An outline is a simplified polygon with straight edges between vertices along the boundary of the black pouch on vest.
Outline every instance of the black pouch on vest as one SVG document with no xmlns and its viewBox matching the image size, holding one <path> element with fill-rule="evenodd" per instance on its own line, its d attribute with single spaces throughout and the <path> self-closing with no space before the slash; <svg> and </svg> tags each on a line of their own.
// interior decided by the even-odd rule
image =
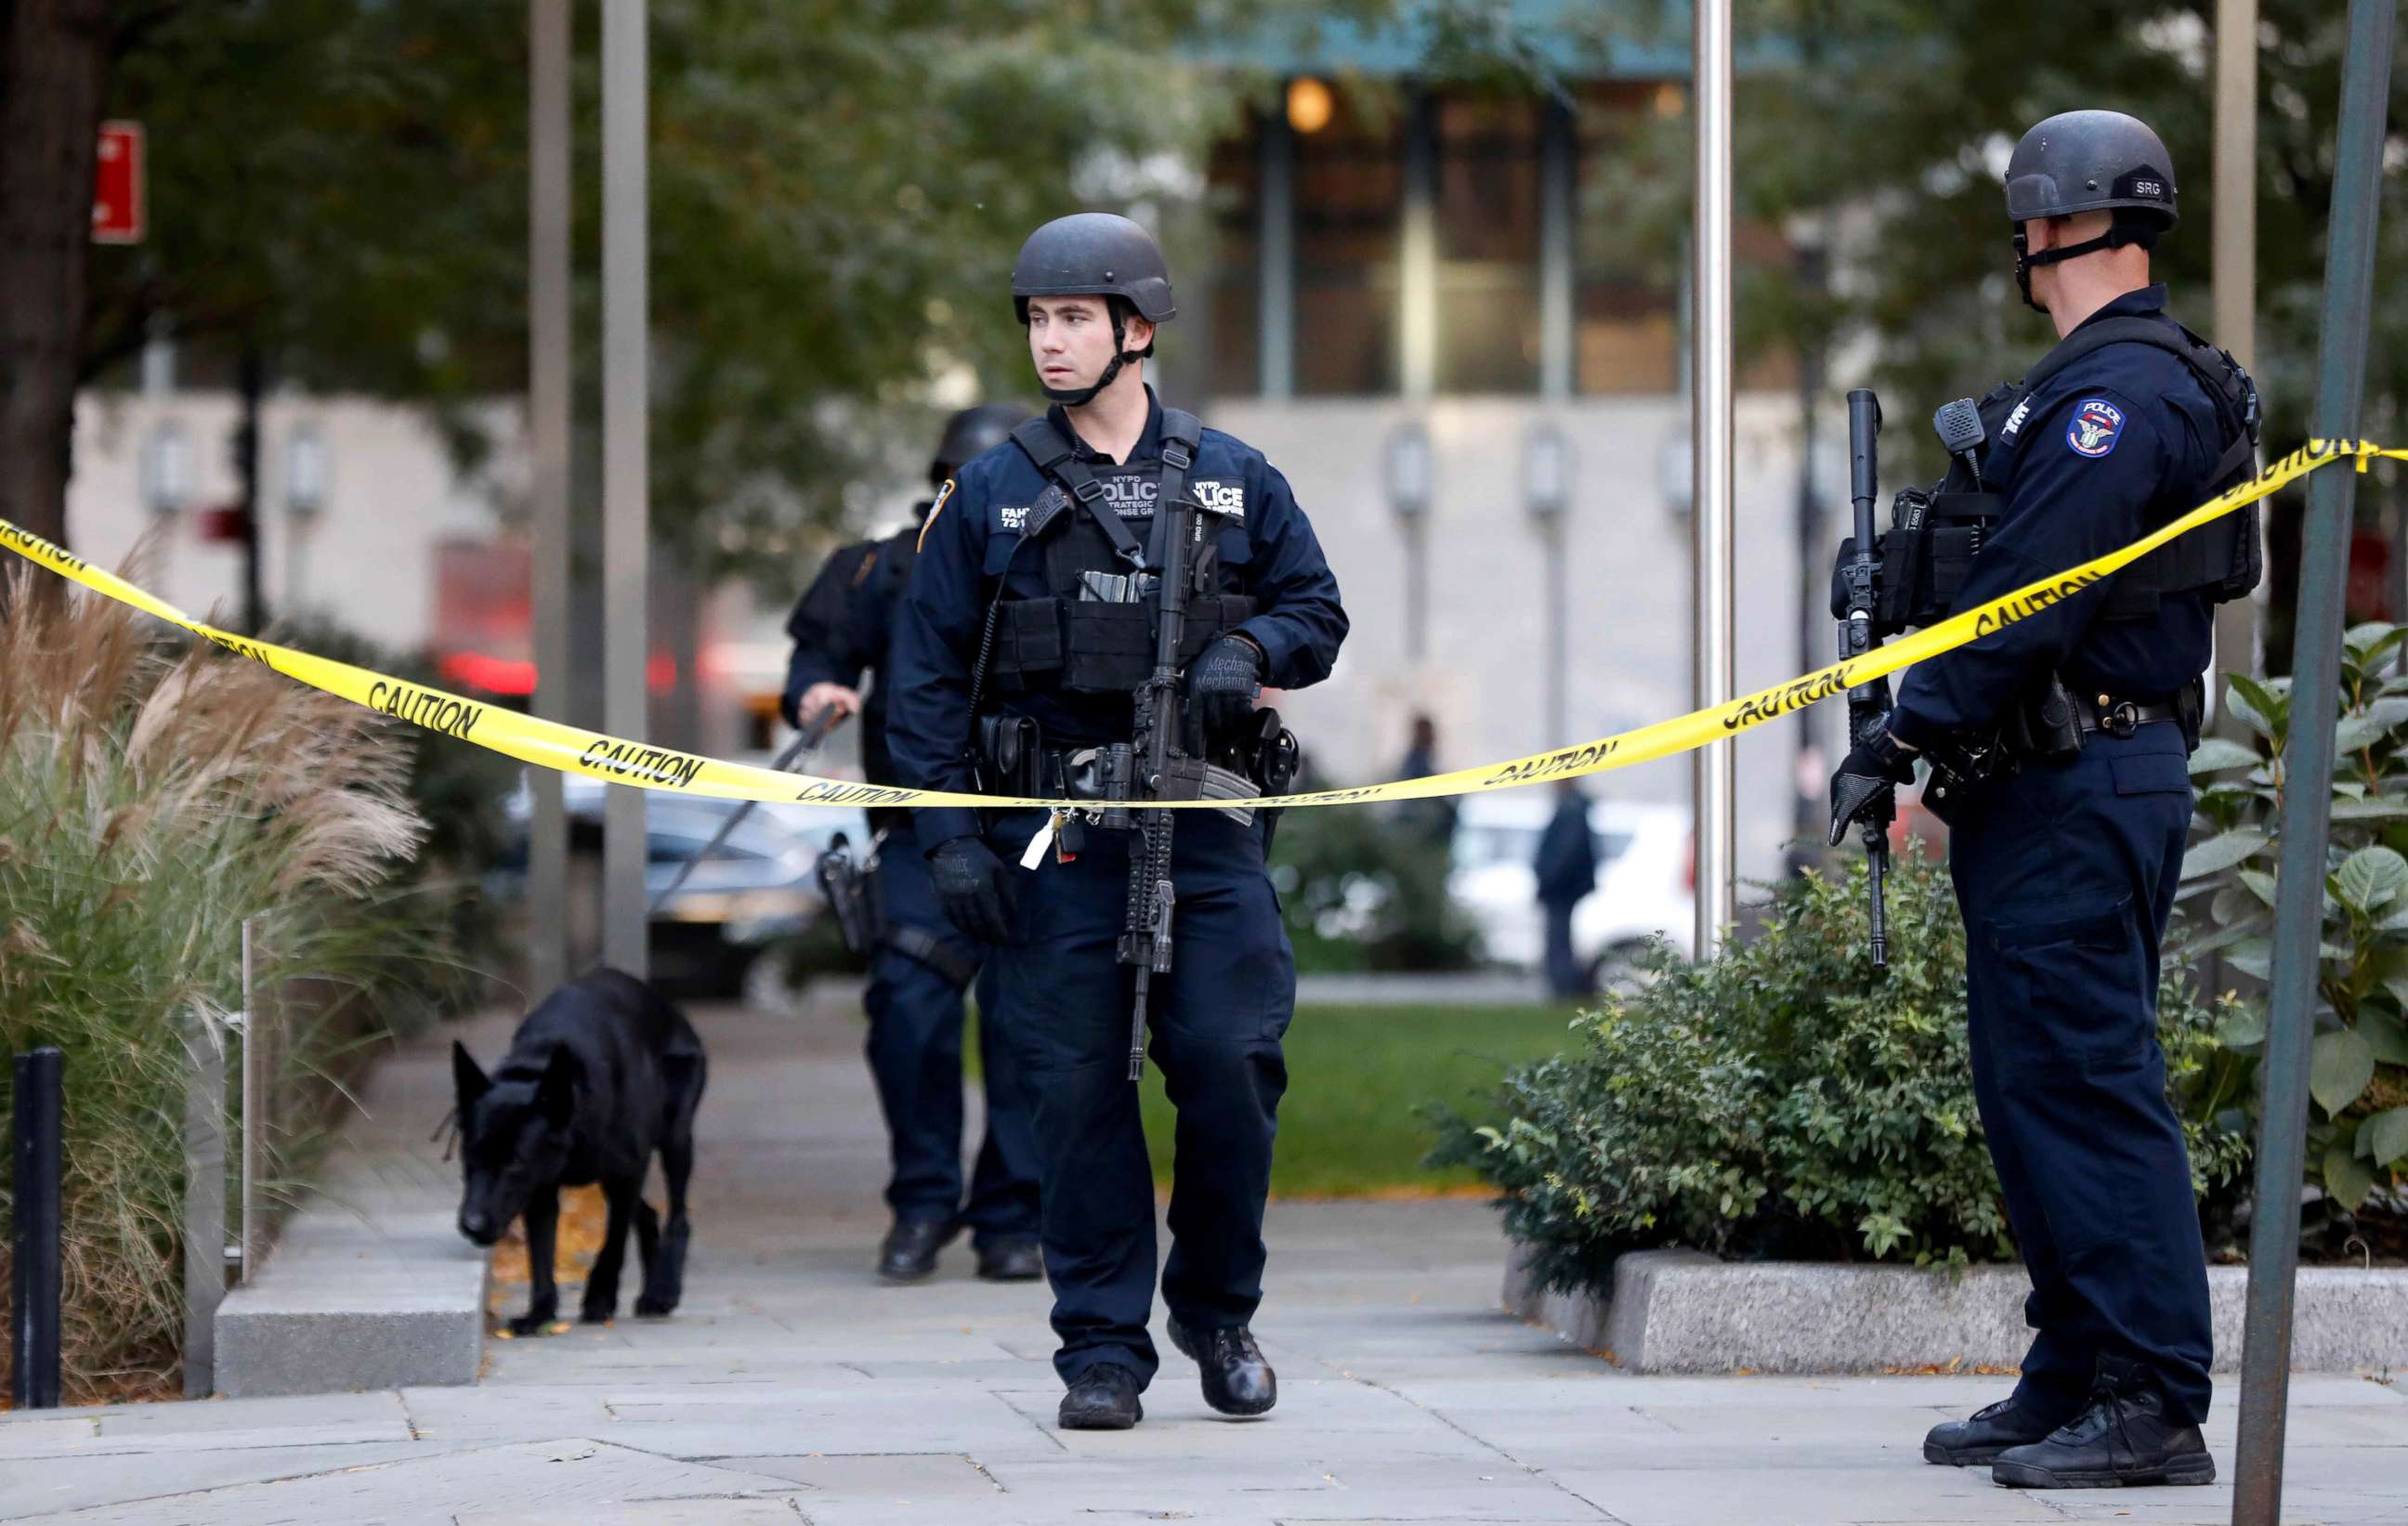
<svg viewBox="0 0 2408 1526">
<path fill-rule="evenodd" d="M 981 773 L 981 786 L 986 792 L 1031 797 L 1040 792 L 1042 757 L 1039 726 L 1028 717 L 998 713 L 979 717 Z"/>
</svg>

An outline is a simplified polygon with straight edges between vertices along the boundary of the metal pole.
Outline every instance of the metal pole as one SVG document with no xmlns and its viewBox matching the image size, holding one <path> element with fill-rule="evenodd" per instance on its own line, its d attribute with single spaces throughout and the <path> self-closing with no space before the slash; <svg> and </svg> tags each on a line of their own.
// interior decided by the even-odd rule
<svg viewBox="0 0 2408 1526">
<path fill-rule="evenodd" d="M 207 1399 L 214 1389 L 214 1319 L 225 1290 L 227 1242 L 225 1233 L 226 1182 L 225 1052 L 220 1034 L 205 1015 L 195 1011 L 186 1019 L 184 1039 L 189 1062 L 184 1085 L 183 1148 L 185 1173 L 182 1219 L 185 1313 L 183 1360 L 185 1398 Z"/>
<path fill-rule="evenodd" d="M 1258 255 L 1258 381 L 1264 399 L 1283 399 L 1293 395 L 1295 373 L 1295 218 L 1294 176 L 1297 136 L 1283 107 L 1268 114 L 1262 121 L 1259 159 L 1260 190 Z"/>
<path fill-rule="evenodd" d="M 531 586 L 537 682 L 532 709 L 538 717 L 566 723 L 571 720 L 569 461 L 571 412 L 571 250 L 570 0 L 530 0 L 529 430 L 533 462 Z M 529 863 L 528 978 L 534 991 L 550 991 L 569 978 L 569 920 L 566 914 L 568 844 L 562 776 L 549 768 L 527 771 L 534 806 Z"/>
<path fill-rule="evenodd" d="M 1798 589 L 1799 592 L 1797 671 L 1811 672 L 1820 665 L 1828 648 L 1829 627 L 1816 592 L 1815 569 L 1828 553 L 1814 478 L 1817 411 L 1823 388 L 1825 360 L 1820 338 L 1803 338 L 1798 359 L 1800 430 L 1797 496 Z M 1792 871 L 1803 873 L 1816 859 L 1824 819 L 1824 799 L 1806 786 L 1822 773 L 1816 711 L 1811 707 L 1798 714 L 1798 774 L 1793 831 L 1798 846 L 1792 849 Z M 1800 294 L 1811 300 L 1822 294 L 1828 272 L 1827 253 L 1819 242 L 1799 244 L 1797 250 L 1797 281 Z"/>
<path fill-rule="evenodd" d="M 1559 511 L 1549 518 L 1546 529 L 1548 638 L 1546 711 L 1548 733 L 1541 745 L 1542 749 L 1570 745 L 1568 675 L 1569 578 L 1565 512 Z"/>
<path fill-rule="evenodd" d="M 1399 273 L 1399 346 L 1400 389 L 1406 399 L 1426 402 L 1434 393 L 1438 358 L 1437 124 L 1435 104 L 1426 91 L 1415 88 L 1408 104 L 1405 132 Z"/>
<path fill-rule="evenodd" d="M 604 390 L 604 469 L 605 730 L 630 740 L 643 740 L 648 730 L 648 331 L 647 7 L 644 0 L 605 0 L 603 10 Z M 641 790 L 614 784 L 606 795 L 604 865 L 604 959 L 639 979 L 648 975 L 646 895 L 646 801 Z"/>
<path fill-rule="evenodd" d="M 1697 0 L 1694 9 L 1695 192 L 1692 292 L 1694 300 L 1692 388 L 1694 612 L 1694 698 L 1698 708 L 1724 703 L 1736 693 L 1733 643 L 1731 178 L 1731 34 L 1729 0 Z M 1726 739 L 1693 753 L 1696 884 L 1695 957 L 1710 958 L 1735 914 L 1735 746 Z"/>
<path fill-rule="evenodd" d="M 2214 338 L 2245 367 L 2255 364 L 2256 205 L 2258 0 L 2217 0 L 2215 24 L 2212 255 Z M 2236 600 L 2217 606 L 2214 638 L 2218 668 L 2257 673 L 2261 667 L 2256 648 L 2258 606 L 2254 600 Z M 2219 733 L 2245 740 L 2248 729 L 2218 706 Z"/>
<path fill-rule="evenodd" d="M 1573 109 L 1562 98 L 1551 96 L 1542 103 L 1541 127 L 1540 327 L 1541 396 L 1555 403 L 1568 400 L 1574 392 L 1576 371 L 1574 166 L 1575 141 Z"/>
<path fill-rule="evenodd" d="M 262 1082 L 264 1032 L 257 1008 L 254 989 L 252 919 L 245 919 L 241 924 L 241 1010 L 236 1017 L 241 1038 L 241 1103 L 238 1210 L 239 1238 L 238 1281 L 248 1284 L 253 1275 L 259 1252 L 257 1182 L 265 1121 L 260 1115 L 265 1105 Z"/>
<path fill-rule="evenodd" d="M 2326 865 L 2338 672 L 2357 474 L 2347 467 L 2330 467 L 2311 478 L 2295 631 L 2292 707 L 2283 775 L 2304 785 L 2283 792 L 2276 916 L 2255 1188 L 2233 1519 L 2235 1526 L 2272 1526 L 2279 1519 L 2312 1040 L 2317 995 L 2321 908 Z M 2362 404 L 2396 0 L 2351 0 L 2344 71 L 2312 436 L 2329 440 L 2354 437 Z"/>
<path fill-rule="evenodd" d="M 63 1053 L 58 1048 L 45 1047 L 15 1056 L 14 1096 L 12 1402 L 19 1408 L 56 1408 L 61 1397 L 60 1355 L 63 1209 Z"/>
<path fill-rule="evenodd" d="M 241 606 L 244 633 L 255 636 L 262 633 L 265 620 L 261 574 L 262 538 L 261 447 L 263 397 L 265 389 L 264 362 L 256 339 L 245 337 L 236 366 L 239 412 L 233 445 L 234 463 L 238 483 L 238 505 L 241 564 Z"/>
</svg>

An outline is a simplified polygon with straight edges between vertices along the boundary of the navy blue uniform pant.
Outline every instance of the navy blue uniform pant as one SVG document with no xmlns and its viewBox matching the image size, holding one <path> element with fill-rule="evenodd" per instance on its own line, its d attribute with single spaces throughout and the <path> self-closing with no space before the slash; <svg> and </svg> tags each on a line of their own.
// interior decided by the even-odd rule
<svg viewBox="0 0 2408 1526">
<path fill-rule="evenodd" d="M 985 1095 L 985 1129 L 965 1196 L 962 1164 L 964 991 L 951 977 L 889 945 L 874 955 L 866 1002 L 870 1024 L 866 1048 L 888 1129 L 893 1166 L 886 1200 L 897 1219 L 963 1219 L 981 1242 L 999 1234 L 1034 1234 L 1039 1226 L 1037 1154 L 1027 1093 L 1002 1037 L 1009 1020 L 996 997 L 991 965 L 979 977 L 980 1047 Z M 973 963 L 981 946 L 953 930 L 938 905 L 924 859 L 905 819 L 891 828 L 882 851 L 877 880 L 884 921 L 928 930 Z"/>
<path fill-rule="evenodd" d="M 2156 1034 L 2159 950 L 2177 885 L 2192 803 L 2182 736 L 2173 722 L 2155 722 L 2128 739 L 2095 734 L 2070 765 L 2031 767 L 1988 787 L 1952 828 L 1951 866 L 1967 930 L 1971 1059 L 1979 1109 L 2014 1234 L 2033 1282 L 2025 1312 L 2037 1334 L 2024 1362 L 2017 1399 L 2042 1416 L 2070 1419 L 2084 1404 L 2099 1356 L 2128 1358 L 2154 1374 L 2176 1419 L 2202 1421 L 2210 1402 L 2211 1324 L 2200 1229 L 2182 1132 L 2166 1095 L 2166 1064 Z"/>
<path fill-rule="evenodd" d="M 993 951 L 1011 1049 L 1033 1095 L 1041 1164 L 1044 1262 L 1054 1296 L 1055 1369 L 1068 1383 L 1096 1363 L 1118 1362 L 1150 1382 L 1158 1362 L 1148 1330 L 1157 1267 L 1154 1181 L 1136 1087 L 1126 1077 L 1134 974 L 1115 958 L 1125 914 L 1130 834 L 1088 828 L 1079 858 L 1018 874 L 1020 941 Z M 1170 1315 L 1195 1328 L 1230 1327 L 1249 1322 L 1259 1303 L 1266 1255 L 1262 1228 L 1279 1102 L 1287 1079 L 1280 1043 L 1293 1012 L 1296 973 L 1256 832 L 1207 811 L 1181 813 L 1174 836 L 1174 968 L 1154 978 L 1148 1051 L 1177 1113 L 1168 1229 L 1173 1242 L 1160 1284 Z M 1015 864 L 1044 815 L 1014 812 L 989 831 L 990 846 Z"/>
<path fill-rule="evenodd" d="M 1558 997 L 1584 994 L 1588 989 L 1587 976 L 1578 957 L 1573 941 L 1573 915 L 1577 902 L 1542 902 L 1545 946 L 1545 972 L 1551 991 Z"/>
</svg>

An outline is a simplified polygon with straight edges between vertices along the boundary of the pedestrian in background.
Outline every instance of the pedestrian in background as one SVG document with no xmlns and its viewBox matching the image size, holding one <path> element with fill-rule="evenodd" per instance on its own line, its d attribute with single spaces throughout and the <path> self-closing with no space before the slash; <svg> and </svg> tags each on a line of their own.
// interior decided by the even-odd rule
<svg viewBox="0 0 2408 1526">
<path fill-rule="evenodd" d="M 1598 863 L 1596 846 L 1588 817 L 1589 802 L 1575 780 L 1563 780 L 1555 786 L 1555 808 L 1541 838 L 1535 863 L 1538 898 L 1545 913 L 1545 966 L 1551 993 L 1560 998 L 1588 994 L 1590 988 L 1588 974 L 1577 956 L 1572 940 L 1572 919 L 1575 906 L 1596 889 Z"/>
</svg>

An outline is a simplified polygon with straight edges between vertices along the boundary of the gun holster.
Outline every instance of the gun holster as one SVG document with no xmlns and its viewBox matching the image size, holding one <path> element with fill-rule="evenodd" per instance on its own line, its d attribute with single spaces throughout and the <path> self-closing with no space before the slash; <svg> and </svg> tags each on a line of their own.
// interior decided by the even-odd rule
<svg viewBox="0 0 2408 1526">
<path fill-rule="evenodd" d="M 2059 677 L 2054 673 L 2006 715 L 2000 739 L 2000 748 L 2018 763 L 2064 763 L 2082 750 L 2082 728 L 2073 699 Z"/>
<path fill-rule="evenodd" d="M 877 885 L 878 860 L 875 849 L 866 862 L 855 863 L 847 835 L 838 832 L 817 862 L 815 873 L 847 951 L 863 959 L 875 954 L 885 932 Z"/>
</svg>

